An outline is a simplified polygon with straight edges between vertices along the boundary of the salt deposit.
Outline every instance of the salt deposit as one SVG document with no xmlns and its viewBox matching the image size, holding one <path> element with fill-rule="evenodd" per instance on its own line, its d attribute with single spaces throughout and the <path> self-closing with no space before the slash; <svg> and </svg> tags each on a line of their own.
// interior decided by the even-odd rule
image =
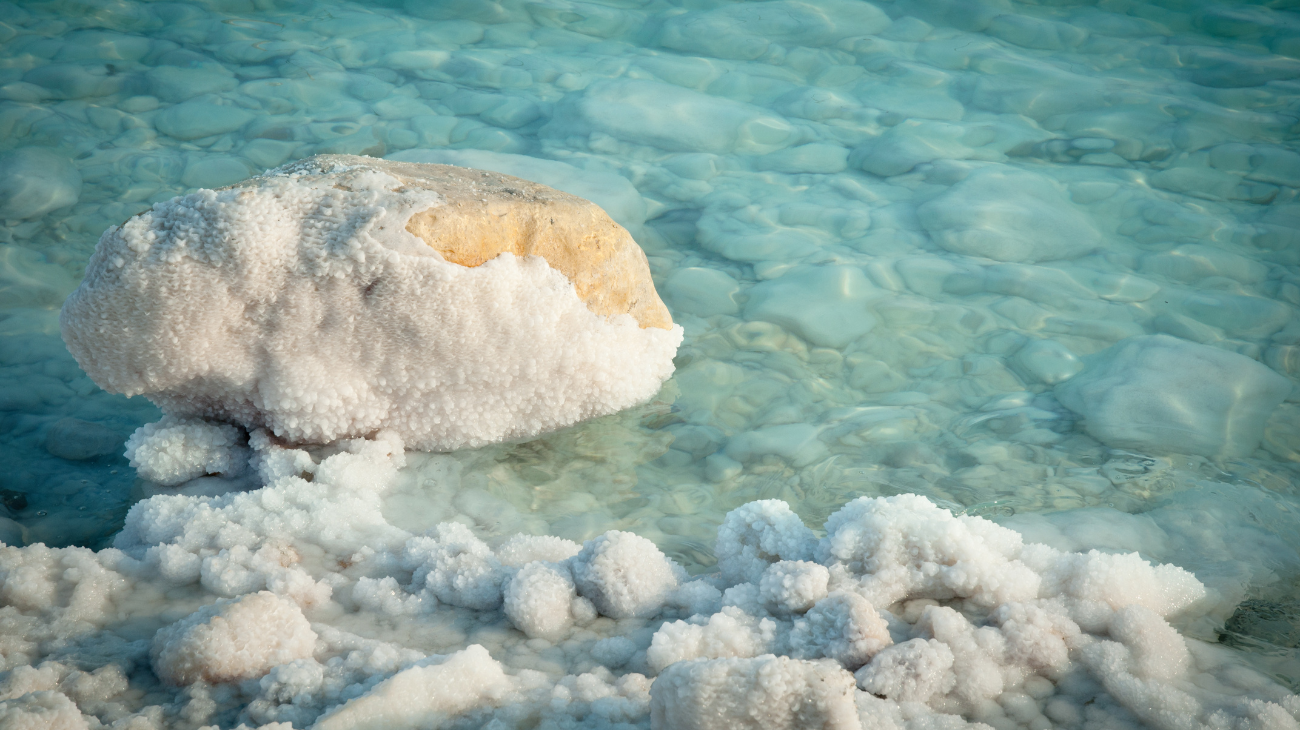
<svg viewBox="0 0 1300 730">
<path fill-rule="evenodd" d="M 1299 25 L 1285 3 L 1178 2 L 1032 3 L 1010 0 L 455 2 L 144 3 L 0 3 L 0 454 L 0 541 L 0 586 L 0 725 L 143 728 L 258 727 L 686 727 L 1285 728 L 1297 726 L 1300 420 L 1300 278 L 1300 154 L 1294 141 Z M 165 212 L 215 211 L 221 195 L 264 196 L 265 188 L 203 193 L 324 153 L 494 169 L 596 201 L 648 255 L 639 280 L 654 283 L 683 334 L 667 382 L 645 376 L 644 404 L 526 440 L 427 454 L 399 424 L 294 445 L 267 428 L 201 420 L 99 390 L 61 343 L 57 314 L 104 231 Z M 372 281 L 349 278 L 410 254 L 388 223 L 423 193 L 372 179 L 294 199 L 390 215 L 356 236 L 344 288 L 359 293 Z M 288 316 L 300 339 L 283 351 L 339 386 L 405 383 L 406 369 L 377 384 L 365 355 L 382 336 L 344 347 Z M 472 266 L 463 277 L 563 285 L 573 318 L 605 317 L 557 261 L 535 271 L 517 260 L 512 274 Z M 158 338 L 153 348 L 174 361 L 221 362 L 248 351 L 238 332 Z M 532 335 L 498 352 L 471 326 L 468 373 L 518 361 L 544 344 Z M 270 271 L 271 258 L 248 258 L 251 272 L 190 290 L 198 300 Z M 273 624 L 297 640 L 285 656 L 250 653 Z M 181 665 L 241 679 L 170 684 L 162 675 Z M 492 234 L 483 202 L 466 196 L 459 225 Z M 563 353 L 586 353 L 585 327 L 554 335 Z M 464 419 L 492 401 L 475 389 L 455 406 Z M 619 356 L 606 373 L 637 378 L 636 357 Z M 288 225 L 261 241 L 317 240 Z M 346 394 L 301 388 L 298 394 L 341 404 Z M 271 223 L 210 217 L 244 231 Z M 148 377 L 196 374 L 158 367 Z"/>
<path fill-rule="evenodd" d="M 336 454 L 301 461 L 314 478 L 267 472 L 267 487 L 217 498 L 155 497 L 134 508 L 113 550 L 0 548 L 0 566 L 11 625 L 25 625 L 22 641 L 10 641 L 4 713 L 59 713 L 73 723 L 103 704 L 67 702 L 68 683 L 59 664 L 98 650 L 125 662 L 147 661 L 158 679 L 188 688 L 190 714 L 210 720 L 229 716 L 259 723 L 281 720 L 318 728 L 510 725 L 541 716 L 669 727 L 852 727 L 893 718 L 1002 721 L 1008 718 L 1079 717 L 1122 722 L 1131 713 L 1165 727 L 1174 718 L 1262 727 L 1300 712 L 1300 700 L 1206 644 L 1179 635 L 1168 620 L 1188 621 L 1214 606 L 1202 584 L 1180 567 L 1151 564 L 1135 554 L 1070 553 L 1022 540 L 1018 533 L 978 517 L 957 517 L 916 495 L 855 499 L 830 517 L 809 561 L 772 561 L 755 584 L 738 573 L 690 578 L 643 538 L 614 530 L 587 541 L 577 554 L 556 540 L 516 537 L 500 546 L 502 557 L 537 550 L 539 558 L 511 568 L 462 524 L 443 523 L 425 535 L 412 535 L 384 520 L 378 505 L 397 482 L 403 451 L 391 432 L 377 441 L 347 441 Z M 798 518 L 773 501 L 748 505 L 727 515 L 727 523 L 769 525 L 805 554 L 812 544 Z M 104 701 L 146 718 L 151 711 L 120 682 Z M 279 463 L 288 453 L 266 439 L 253 439 L 263 464 Z M 164 594 L 185 607 L 168 620 L 152 606 Z M 723 531 L 717 552 L 735 551 L 735 531 Z M 391 643 L 404 635 L 423 651 Z M 356 629 L 391 639 L 364 639 Z"/>
<path fill-rule="evenodd" d="M 202 680 L 212 684 L 260 678 L 273 667 L 312 656 L 317 637 L 296 603 L 264 591 L 232 601 L 218 601 L 159 631 L 154 635 L 151 652 L 153 669 L 160 679 L 175 685 L 186 685 Z"/>
</svg>

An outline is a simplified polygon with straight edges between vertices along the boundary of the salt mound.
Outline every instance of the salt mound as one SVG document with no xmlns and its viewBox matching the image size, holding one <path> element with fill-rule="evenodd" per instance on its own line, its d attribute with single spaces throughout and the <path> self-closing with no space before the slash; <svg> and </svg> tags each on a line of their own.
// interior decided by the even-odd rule
<svg viewBox="0 0 1300 730">
<path fill-rule="evenodd" d="M 673 370 L 672 359 L 683 335 L 654 291 L 645 257 L 625 231 L 589 202 L 549 188 L 500 174 L 440 165 L 388 162 L 359 157 L 325 156 L 303 161 L 221 191 L 202 190 L 160 204 L 103 234 L 80 288 L 66 301 L 61 318 L 64 339 L 86 372 L 107 391 L 146 395 L 170 415 L 233 422 L 297 442 L 325 442 L 391 428 L 415 449 L 444 450 L 530 436 L 629 407 L 652 396 Z"/>
<path fill-rule="evenodd" d="M 191 684 L 200 680 L 212 683 L 239 681 L 259 677 L 275 666 L 312 656 L 317 636 L 297 605 L 270 592 L 264 591 L 234 600 L 222 600 L 201 609 L 173 625 L 158 631 L 153 640 L 152 654 L 154 671 L 161 678 L 175 685 Z"/>
<path fill-rule="evenodd" d="M 1210 456 L 1247 456 L 1259 446 L 1270 414 L 1291 393 L 1290 381 L 1259 362 L 1239 354 L 1165 335 L 1132 337 L 1084 359 L 1086 369 L 1054 389 L 1060 403 L 1084 417 L 1086 432 L 1106 445 L 1152 453 L 1183 453 Z"/>
</svg>

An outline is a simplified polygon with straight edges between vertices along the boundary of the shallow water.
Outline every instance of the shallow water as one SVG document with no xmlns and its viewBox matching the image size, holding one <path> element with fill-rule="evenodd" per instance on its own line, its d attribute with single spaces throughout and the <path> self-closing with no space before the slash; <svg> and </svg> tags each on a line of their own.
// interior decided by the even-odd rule
<svg viewBox="0 0 1300 730">
<path fill-rule="evenodd" d="M 214 2 L 38 2 L 0 5 L 0 218 L 0 444 L 5 542 L 107 546 L 131 503 L 160 489 L 136 480 L 119 447 L 131 430 L 158 417 L 152 404 L 100 392 L 80 371 L 59 340 L 56 309 L 76 285 L 100 232 L 153 204 L 199 187 L 220 187 L 309 154 L 337 152 L 483 166 L 585 193 L 631 230 L 648 255 L 659 291 L 686 333 L 673 378 L 653 403 L 530 442 L 441 455 L 411 454 L 383 508 L 390 523 L 416 533 L 449 519 L 469 524 L 491 545 L 519 531 L 584 540 L 614 528 L 647 536 L 694 574 L 712 570 L 714 533 L 726 512 L 755 499 L 782 498 L 811 526 L 854 497 L 919 493 L 956 512 L 988 517 L 1059 548 L 1128 551 L 1188 568 L 1224 598 L 1215 618 L 1184 630 L 1213 641 L 1226 618 L 1225 641 L 1294 688 L 1299 568 L 1300 394 L 1259 397 L 1254 391 L 1300 375 L 1300 148 L 1300 18 L 1287 3 L 916 1 L 866 3 L 581 2 Z M 1161 334 L 1177 338 L 1164 356 L 1087 358 L 1129 338 Z M 1065 384 L 1106 377 L 1113 398 Z"/>
</svg>

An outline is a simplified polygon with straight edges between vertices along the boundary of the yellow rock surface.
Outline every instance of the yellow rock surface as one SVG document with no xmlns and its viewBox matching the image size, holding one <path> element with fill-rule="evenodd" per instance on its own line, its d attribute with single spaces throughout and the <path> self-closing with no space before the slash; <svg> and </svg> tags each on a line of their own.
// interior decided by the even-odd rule
<svg viewBox="0 0 1300 730">
<path fill-rule="evenodd" d="M 627 231 L 611 219 L 601 208 L 586 200 L 546 186 L 495 172 L 430 163 L 399 162 L 353 156 L 326 156 L 343 164 L 368 166 L 401 180 L 404 184 L 434 191 L 444 198 L 444 204 L 412 215 L 406 229 L 440 253 L 448 261 L 466 266 L 478 266 L 506 251 L 519 256 L 538 255 L 572 282 L 580 299 L 597 315 L 629 314 L 643 327 L 672 328 L 671 315 L 654 288 L 646 256 Z"/>
</svg>

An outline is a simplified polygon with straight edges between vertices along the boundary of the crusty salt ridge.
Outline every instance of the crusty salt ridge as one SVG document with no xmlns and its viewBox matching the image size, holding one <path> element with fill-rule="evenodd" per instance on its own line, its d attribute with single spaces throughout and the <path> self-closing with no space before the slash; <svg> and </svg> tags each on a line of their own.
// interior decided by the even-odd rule
<svg viewBox="0 0 1300 730">
<path fill-rule="evenodd" d="M 855 499 L 830 517 L 820 540 L 779 501 L 754 502 L 727 515 L 716 552 L 732 556 L 734 570 L 691 579 L 645 539 L 612 530 L 582 546 L 540 537 L 510 537 L 493 549 L 463 524 L 445 523 L 419 536 L 391 525 L 382 509 L 407 455 L 391 430 L 312 451 L 287 448 L 258 430 L 248 441 L 265 488 L 213 497 L 156 496 L 134 507 L 112 550 L 0 547 L 1 642 L 0 717 L 48 719 L 81 728 L 129 717 L 160 718 L 164 727 L 288 722 L 298 728 L 625 727 L 792 730 L 810 727 L 917 728 L 1296 728 L 1300 698 L 1244 665 L 1227 649 L 1182 636 L 1175 629 L 1210 611 L 1216 600 L 1191 573 L 1129 554 L 1067 552 L 1024 541 L 1013 531 L 977 517 L 955 515 L 916 495 Z M 184 686 L 158 687 L 155 676 Z"/>
<path fill-rule="evenodd" d="M 220 191 L 203 190 L 162 203 L 103 234 L 81 286 L 65 304 L 60 323 L 70 350 L 94 380 L 109 391 L 146 395 L 170 415 L 233 422 L 296 442 L 322 443 L 393 428 L 413 449 L 445 450 L 531 436 L 648 400 L 673 371 L 672 358 L 683 335 L 654 291 L 644 255 L 623 229 L 591 203 L 543 186 L 492 172 L 346 156 L 324 156 L 306 160 Z M 185 475 L 187 464 L 159 465 L 160 474 Z M 136 454 L 156 450 L 140 442 Z"/>
</svg>

